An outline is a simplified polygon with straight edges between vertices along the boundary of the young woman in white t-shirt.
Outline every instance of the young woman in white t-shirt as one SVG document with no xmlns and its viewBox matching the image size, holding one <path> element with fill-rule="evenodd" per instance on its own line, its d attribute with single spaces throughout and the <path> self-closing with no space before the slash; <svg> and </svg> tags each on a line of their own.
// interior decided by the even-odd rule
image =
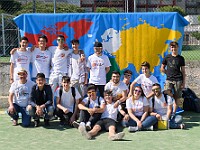
<svg viewBox="0 0 200 150">
<path fill-rule="evenodd" d="M 154 125 L 157 121 L 157 118 L 154 116 L 148 116 L 149 103 L 148 102 L 145 96 L 144 96 L 142 88 L 140 86 L 136 86 L 133 91 L 133 95 L 126 100 L 126 108 L 127 108 L 130 119 L 126 122 L 124 123 L 129 127 L 128 129 L 130 132 L 135 131 L 141 130 L 144 129 L 148 129 Z"/>
</svg>

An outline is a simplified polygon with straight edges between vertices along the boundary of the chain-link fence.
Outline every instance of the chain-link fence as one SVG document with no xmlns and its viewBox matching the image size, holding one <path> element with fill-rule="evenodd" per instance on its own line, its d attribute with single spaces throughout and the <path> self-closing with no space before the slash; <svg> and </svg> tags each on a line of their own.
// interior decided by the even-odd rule
<svg viewBox="0 0 200 150">
<path fill-rule="evenodd" d="M 198 16 L 200 16 L 200 0 L 1 0 L 0 3 L 1 22 L 0 27 L 0 56 L 9 56 L 10 50 L 14 47 L 18 47 L 19 39 L 19 33 L 17 28 L 13 21 L 13 17 L 18 15 L 22 13 L 52 13 L 81 12 L 83 13 L 98 12 L 155 12 L 160 11 L 160 8 L 167 6 L 177 6 L 181 8 L 187 15 L 188 13 L 187 19 L 191 23 L 185 29 L 185 36 L 184 38 L 182 55 L 186 58 L 186 67 L 188 86 L 191 87 L 197 91 L 200 89 L 200 69 L 199 65 L 200 55 L 200 38 L 193 36 L 193 33 L 200 33 L 200 24 L 198 20 Z"/>
</svg>

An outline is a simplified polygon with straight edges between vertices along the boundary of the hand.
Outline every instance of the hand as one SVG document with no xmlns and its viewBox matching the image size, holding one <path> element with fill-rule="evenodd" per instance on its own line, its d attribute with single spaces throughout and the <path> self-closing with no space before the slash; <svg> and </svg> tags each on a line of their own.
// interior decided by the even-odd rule
<svg viewBox="0 0 200 150">
<path fill-rule="evenodd" d="M 16 52 L 18 48 L 13 48 L 10 52 L 10 53 L 12 56 L 15 52 L 15 50 Z"/>
<path fill-rule="evenodd" d="M 126 114 L 123 119 L 123 120 L 128 121 L 129 120 L 129 116 L 130 115 Z"/>
<path fill-rule="evenodd" d="M 185 87 L 185 83 L 183 82 L 181 86 L 182 89 L 186 88 Z"/>
<path fill-rule="evenodd" d="M 88 113 L 92 116 L 95 112 L 95 110 L 90 108 L 88 109 Z"/>
<path fill-rule="evenodd" d="M 75 115 L 72 115 L 72 116 L 69 121 L 70 125 L 72 125 L 72 124 L 76 119 Z"/>
<path fill-rule="evenodd" d="M 137 125 L 140 130 L 142 127 L 142 123 L 139 119 L 137 122 Z"/>
<path fill-rule="evenodd" d="M 63 111 L 66 115 L 68 112 L 69 112 L 67 108 L 64 108 Z"/>
<path fill-rule="evenodd" d="M 80 60 L 81 62 L 85 61 L 85 55 L 83 54 L 81 54 Z"/>
<path fill-rule="evenodd" d="M 13 78 L 10 78 L 9 84 L 10 83 L 11 85 L 14 81 Z"/>
<path fill-rule="evenodd" d="M 66 52 L 68 49 L 69 49 L 67 45 L 63 48 Z"/>
<path fill-rule="evenodd" d="M 160 114 L 156 114 L 155 116 L 158 120 L 162 120 L 162 118 Z"/>
<path fill-rule="evenodd" d="M 8 111 L 10 114 L 14 114 L 16 112 L 14 106 L 12 104 L 10 107 L 9 105 Z"/>
<path fill-rule="evenodd" d="M 36 113 L 38 116 L 42 116 L 43 114 L 42 108 L 39 106 L 37 106 L 36 109 Z"/>
</svg>

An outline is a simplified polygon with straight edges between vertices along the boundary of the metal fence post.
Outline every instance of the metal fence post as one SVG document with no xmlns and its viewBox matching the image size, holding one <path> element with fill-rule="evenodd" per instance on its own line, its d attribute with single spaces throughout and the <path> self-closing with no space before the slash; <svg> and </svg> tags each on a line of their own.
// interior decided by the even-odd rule
<svg viewBox="0 0 200 150">
<path fill-rule="evenodd" d="M 54 0 L 54 15 L 56 12 L 56 0 Z"/>
<path fill-rule="evenodd" d="M 2 12 L 2 39 L 3 43 L 2 41 L 3 47 L 3 55 L 7 54 L 5 52 L 5 25 L 4 18 L 4 14 Z"/>
<path fill-rule="evenodd" d="M 137 0 L 134 0 L 134 12 L 137 12 Z"/>
</svg>

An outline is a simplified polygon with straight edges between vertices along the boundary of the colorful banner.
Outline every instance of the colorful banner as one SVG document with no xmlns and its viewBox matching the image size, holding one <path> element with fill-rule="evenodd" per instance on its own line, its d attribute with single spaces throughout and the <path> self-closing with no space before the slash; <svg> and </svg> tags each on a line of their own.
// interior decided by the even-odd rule
<svg viewBox="0 0 200 150">
<path fill-rule="evenodd" d="M 37 44 L 38 37 L 43 34 L 47 35 L 48 39 L 48 46 L 56 45 L 56 37 L 61 34 L 65 36 L 67 45 L 71 48 L 70 41 L 75 38 L 80 40 L 80 49 L 84 50 L 87 57 L 95 52 L 93 50 L 93 45 L 95 41 L 103 42 L 103 49 L 105 54 L 109 56 L 112 66 L 111 70 L 118 70 L 122 71 L 127 68 L 133 71 L 133 75 L 132 80 L 136 78 L 141 73 L 140 66 L 142 62 L 146 61 L 150 62 L 152 74 L 157 77 L 158 80 L 162 86 L 165 81 L 165 75 L 160 73 L 160 67 L 163 59 L 169 52 L 169 43 L 176 40 L 179 44 L 179 53 L 181 53 L 182 44 L 184 33 L 184 26 L 188 25 L 188 23 L 182 16 L 177 13 L 164 13 L 158 12 L 160 13 L 96 13 L 88 14 L 84 13 L 64 14 L 24 14 L 17 17 L 14 20 L 21 32 L 21 36 L 27 36 L 31 44 Z"/>
</svg>

